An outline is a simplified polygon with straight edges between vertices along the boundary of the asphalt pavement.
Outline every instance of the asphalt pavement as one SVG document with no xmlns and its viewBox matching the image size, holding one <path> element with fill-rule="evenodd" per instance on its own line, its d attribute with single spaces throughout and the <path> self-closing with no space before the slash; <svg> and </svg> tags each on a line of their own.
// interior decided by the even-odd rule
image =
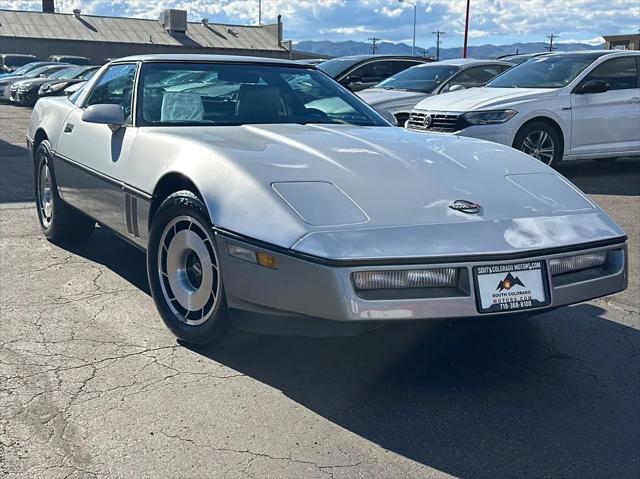
<svg viewBox="0 0 640 479">
<path fill-rule="evenodd" d="M 640 288 L 639 284 L 640 160 L 579 162 L 563 165 L 559 169 L 615 218 L 630 236 L 631 271 L 628 291 L 527 319 L 400 323 L 353 337 L 307 338 L 260 335 L 237 331 L 216 348 L 196 349 L 179 345 L 157 316 L 147 285 L 143 253 L 99 229 L 87 244 L 66 250 L 48 243 L 39 232 L 33 200 L 32 166 L 23 143 L 29 109 L 0 104 L 0 476 L 26 478 L 141 477 L 302 478 L 526 478 L 640 478 Z"/>
</svg>

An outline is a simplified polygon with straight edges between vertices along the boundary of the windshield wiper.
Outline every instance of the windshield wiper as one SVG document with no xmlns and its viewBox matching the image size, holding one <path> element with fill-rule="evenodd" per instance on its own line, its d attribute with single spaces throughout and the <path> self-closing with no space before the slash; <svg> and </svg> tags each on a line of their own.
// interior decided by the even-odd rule
<svg viewBox="0 0 640 479">
<path fill-rule="evenodd" d="M 345 122 L 317 119 L 319 120 L 307 120 L 294 122 L 292 123 L 304 125 L 311 124 L 344 124 Z"/>
</svg>

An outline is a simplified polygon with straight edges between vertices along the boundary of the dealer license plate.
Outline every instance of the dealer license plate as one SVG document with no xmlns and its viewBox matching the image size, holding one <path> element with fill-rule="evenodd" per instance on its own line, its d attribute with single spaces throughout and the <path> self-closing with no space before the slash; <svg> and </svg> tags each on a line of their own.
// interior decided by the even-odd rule
<svg viewBox="0 0 640 479">
<path fill-rule="evenodd" d="M 540 307 L 550 304 L 546 276 L 545 265 L 543 261 L 534 261 L 521 263 L 486 265 L 474 267 L 474 272 L 478 311 L 482 313 L 514 311 Z"/>
</svg>

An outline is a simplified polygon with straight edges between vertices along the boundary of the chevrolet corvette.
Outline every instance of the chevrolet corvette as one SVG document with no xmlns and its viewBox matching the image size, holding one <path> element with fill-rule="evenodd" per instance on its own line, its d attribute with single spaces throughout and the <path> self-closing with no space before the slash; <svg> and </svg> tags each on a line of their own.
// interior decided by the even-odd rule
<svg viewBox="0 0 640 479">
<path fill-rule="evenodd" d="M 44 237 L 55 242 L 86 240 L 98 223 L 146 252 L 149 285 L 159 314 L 173 333 L 186 342 L 205 343 L 220 339 L 229 326 L 230 309 L 352 322 L 416 320 L 531 314 L 621 291 L 627 286 L 627 236 L 614 221 L 558 172 L 518 150 L 483 140 L 410 131 L 392 126 L 384 117 L 314 66 L 273 59 L 195 55 L 146 55 L 115 60 L 101 68 L 83 88 L 69 97 L 42 98 L 34 107 L 26 140 L 32 154 L 38 218 Z"/>
</svg>

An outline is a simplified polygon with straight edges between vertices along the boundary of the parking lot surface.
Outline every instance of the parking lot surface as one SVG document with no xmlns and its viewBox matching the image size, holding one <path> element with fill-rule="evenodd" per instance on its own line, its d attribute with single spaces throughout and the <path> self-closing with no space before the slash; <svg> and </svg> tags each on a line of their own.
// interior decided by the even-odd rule
<svg viewBox="0 0 640 479">
<path fill-rule="evenodd" d="M 617 295 L 561 309 L 525 320 L 446 321 L 414 324 L 400 323 L 356 336 L 333 338 L 279 337 L 236 332 L 216 348 L 196 349 L 179 345 L 157 316 L 147 285 L 144 254 L 101 229 L 84 245 L 65 250 L 47 242 L 40 233 L 33 202 L 32 167 L 23 143 L 29 109 L 0 104 L 0 475 L 29 478 L 71 477 L 170 477 L 385 478 L 498 477 L 639 478 L 640 384 L 640 288 L 638 279 L 640 234 L 640 161 L 584 162 L 562 165 L 561 171 L 611 214 L 630 235 L 630 289 Z"/>
</svg>

